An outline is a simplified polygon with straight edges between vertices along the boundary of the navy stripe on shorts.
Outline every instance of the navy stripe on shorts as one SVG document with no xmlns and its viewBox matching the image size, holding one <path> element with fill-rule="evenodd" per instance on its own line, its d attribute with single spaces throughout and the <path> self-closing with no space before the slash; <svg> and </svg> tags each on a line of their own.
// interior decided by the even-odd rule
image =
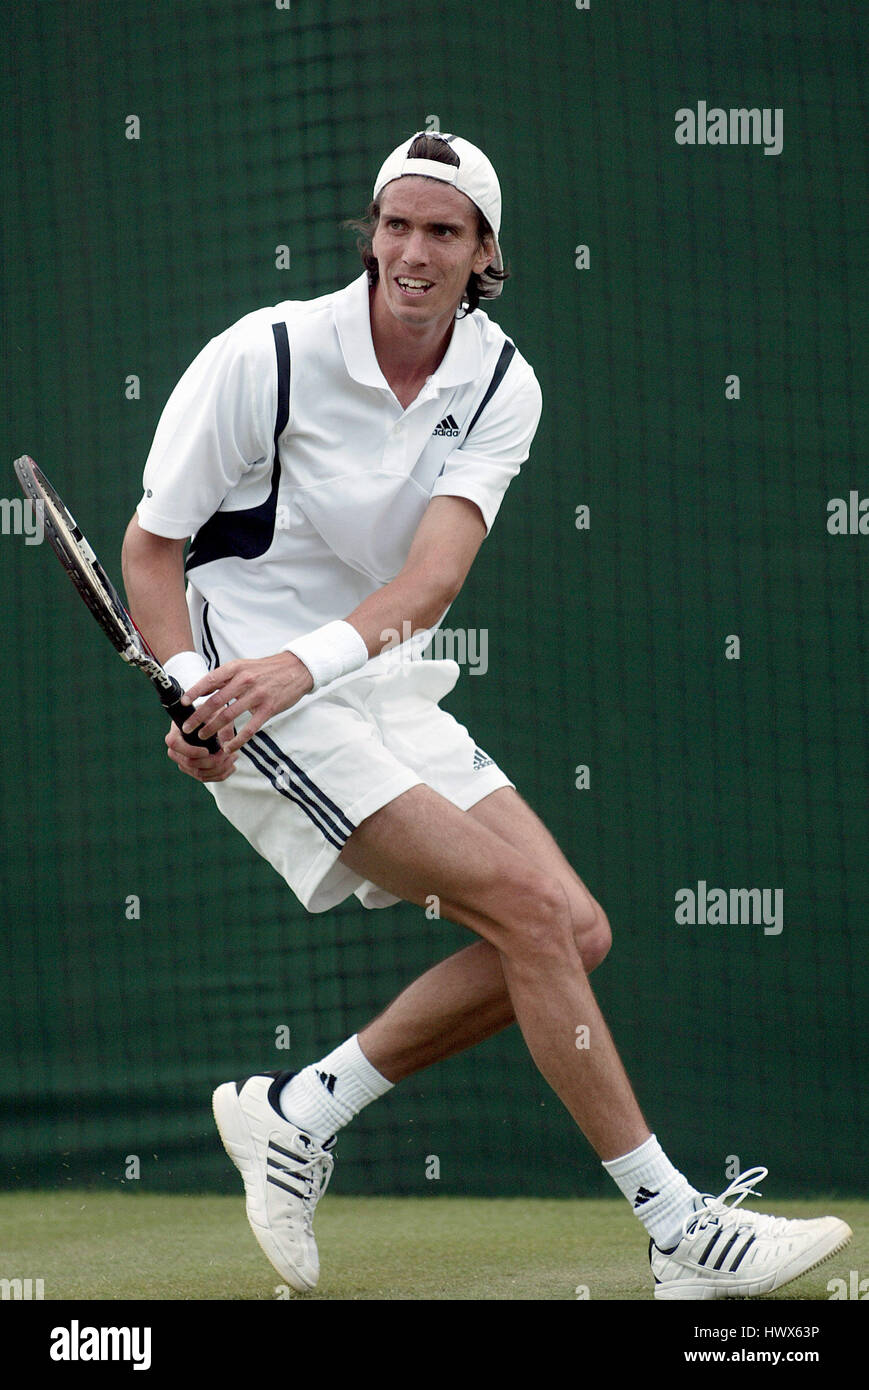
<svg viewBox="0 0 869 1390">
<path fill-rule="evenodd" d="M 356 827 L 339 808 L 289 756 L 281 750 L 271 737 L 260 731 L 240 749 L 279 793 L 299 806 L 330 843 L 340 849 Z"/>
</svg>

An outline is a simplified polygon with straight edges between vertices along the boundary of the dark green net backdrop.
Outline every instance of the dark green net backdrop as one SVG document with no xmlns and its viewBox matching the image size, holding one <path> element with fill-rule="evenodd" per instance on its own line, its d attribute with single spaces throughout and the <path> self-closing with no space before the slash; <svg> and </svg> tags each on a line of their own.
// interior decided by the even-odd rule
<svg viewBox="0 0 869 1390">
<path fill-rule="evenodd" d="M 596 987 L 654 1130 L 697 1185 L 721 1189 L 728 1156 L 770 1166 L 778 1195 L 860 1190 L 865 1122 L 867 563 L 869 536 L 828 533 L 828 499 L 866 494 L 865 37 L 860 4 L 675 1 L 651 5 L 495 0 L 478 17 L 466 5 L 253 0 L 42 3 L 4 6 L 4 498 L 18 495 L 10 461 L 28 450 L 70 501 L 106 565 L 120 578 L 119 549 L 156 421 L 175 380 L 207 339 L 256 306 L 333 291 L 359 273 L 352 236 L 339 223 L 364 209 L 378 164 L 400 137 L 434 121 L 483 145 L 500 173 L 505 201 L 503 244 L 516 274 L 492 312 L 538 371 L 546 407 L 531 459 L 511 489 L 449 623 L 489 631 L 489 673 L 464 677 L 447 704 L 513 777 L 609 913 L 616 940 Z M 255 1069 L 306 1064 L 356 1030 L 414 975 L 468 938 L 406 905 L 373 914 L 351 904 L 313 918 L 163 754 L 163 721 L 146 683 L 121 667 L 47 551 L 1 535 L 3 687 L 1 1185 L 123 1184 L 129 1154 L 141 1159 L 140 1190 L 238 1190 L 209 1118 L 211 1086 Z M 592 1195 L 613 1190 L 513 1031 L 411 1080 L 366 1111 L 340 1140 L 339 1192 Z M 674 113 L 698 103 L 783 110 L 784 147 L 677 145 Z M 711 886 L 781 888 L 784 926 L 676 924 L 675 893 L 702 880 Z M 727 375 L 739 375 L 740 399 L 725 399 Z M 275 268 L 276 246 L 290 247 L 290 269 Z M 740 660 L 725 659 L 728 636 L 741 638 Z M 426 1179 L 428 1156 L 440 1157 L 440 1180 Z"/>
</svg>

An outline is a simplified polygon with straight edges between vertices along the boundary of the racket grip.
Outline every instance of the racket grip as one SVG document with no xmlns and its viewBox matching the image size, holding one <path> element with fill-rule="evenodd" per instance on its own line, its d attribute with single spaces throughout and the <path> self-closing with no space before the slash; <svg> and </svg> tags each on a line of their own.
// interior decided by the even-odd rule
<svg viewBox="0 0 869 1390">
<path fill-rule="evenodd" d="M 185 733 L 182 727 L 193 711 L 193 707 L 188 704 L 183 704 L 181 700 L 182 690 L 178 682 L 173 680 L 174 691 L 160 691 L 161 700 L 167 713 L 180 730 L 185 741 L 192 746 L 204 747 L 211 753 L 218 753 L 222 750 L 216 734 L 204 741 L 200 736 L 198 730 L 191 733 Z"/>
</svg>

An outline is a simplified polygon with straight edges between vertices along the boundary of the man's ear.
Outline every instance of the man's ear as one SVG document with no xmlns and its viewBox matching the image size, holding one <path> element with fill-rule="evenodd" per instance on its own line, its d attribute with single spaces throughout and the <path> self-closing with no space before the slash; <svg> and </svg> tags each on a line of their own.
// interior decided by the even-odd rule
<svg viewBox="0 0 869 1390">
<path fill-rule="evenodd" d="M 482 274 L 488 267 L 494 259 L 495 255 L 495 248 L 494 237 L 490 234 L 486 234 L 483 238 L 476 258 L 472 266 L 473 273 Z"/>
</svg>

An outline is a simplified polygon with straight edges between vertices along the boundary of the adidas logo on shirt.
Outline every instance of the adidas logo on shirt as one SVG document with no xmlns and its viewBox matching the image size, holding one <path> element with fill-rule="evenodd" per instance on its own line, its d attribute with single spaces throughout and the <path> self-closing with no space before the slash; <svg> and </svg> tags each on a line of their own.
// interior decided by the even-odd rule
<svg viewBox="0 0 869 1390">
<path fill-rule="evenodd" d="M 433 437 L 457 437 L 461 432 L 457 423 L 452 415 L 447 415 L 436 427 L 433 432 Z"/>
<path fill-rule="evenodd" d="M 476 771 L 493 764 L 493 759 L 485 753 L 480 748 L 475 748 L 473 763 L 473 770 Z"/>
</svg>

